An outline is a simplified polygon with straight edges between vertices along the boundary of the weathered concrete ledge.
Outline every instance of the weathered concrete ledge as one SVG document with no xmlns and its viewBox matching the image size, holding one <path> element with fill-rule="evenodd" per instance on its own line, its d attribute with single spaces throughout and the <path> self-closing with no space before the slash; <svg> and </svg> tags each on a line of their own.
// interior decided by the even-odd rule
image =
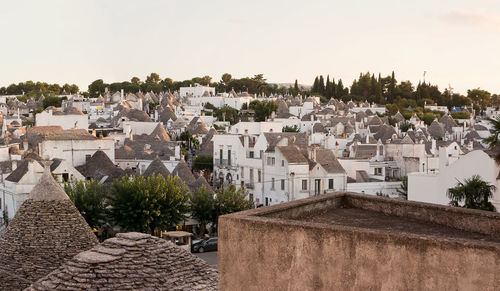
<svg viewBox="0 0 500 291">
<path fill-rule="evenodd" d="M 219 217 L 219 288 L 226 290 L 355 290 L 363 289 L 378 290 L 396 289 L 413 290 L 494 290 L 500 288 L 500 239 L 500 214 L 496 213 L 350 193 L 335 193 L 247 211 Z"/>
</svg>

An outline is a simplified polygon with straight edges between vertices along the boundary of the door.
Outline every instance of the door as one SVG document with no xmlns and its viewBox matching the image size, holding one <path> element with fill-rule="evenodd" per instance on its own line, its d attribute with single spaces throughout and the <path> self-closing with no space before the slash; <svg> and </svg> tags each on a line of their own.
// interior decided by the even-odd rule
<svg viewBox="0 0 500 291">
<path fill-rule="evenodd" d="M 321 179 L 315 179 L 315 195 L 319 195 L 320 193 L 320 189 Z"/>
</svg>

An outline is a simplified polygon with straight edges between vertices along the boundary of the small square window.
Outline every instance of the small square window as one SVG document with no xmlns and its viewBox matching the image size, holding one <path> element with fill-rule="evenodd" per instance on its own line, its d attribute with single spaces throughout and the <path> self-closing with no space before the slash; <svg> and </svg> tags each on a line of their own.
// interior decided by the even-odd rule
<svg viewBox="0 0 500 291">
<path fill-rule="evenodd" d="M 307 180 L 302 180 L 302 190 L 307 190 Z"/>
</svg>

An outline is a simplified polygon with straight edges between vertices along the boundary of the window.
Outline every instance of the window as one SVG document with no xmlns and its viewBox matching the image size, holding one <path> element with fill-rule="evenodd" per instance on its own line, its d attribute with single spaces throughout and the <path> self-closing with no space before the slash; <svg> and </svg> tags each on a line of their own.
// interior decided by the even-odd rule
<svg viewBox="0 0 500 291">
<path fill-rule="evenodd" d="M 254 158 L 254 151 L 250 151 L 249 154 L 249 158 Z"/>
<path fill-rule="evenodd" d="M 258 181 L 260 184 L 261 180 L 261 170 L 258 170 Z"/>
<path fill-rule="evenodd" d="M 231 150 L 228 150 L 228 165 L 231 165 Z"/>
<path fill-rule="evenodd" d="M 281 166 L 284 167 L 284 160 L 281 160 Z"/>
<path fill-rule="evenodd" d="M 271 189 L 272 190 L 274 190 L 275 186 L 275 178 L 272 178 Z"/>
<path fill-rule="evenodd" d="M 281 179 L 281 190 L 285 190 L 285 180 L 283 179 Z"/>
<path fill-rule="evenodd" d="M 307 190 L 307 180 L 302 180 L 302 190 Z"/>
<path fill-rule="evenodd" d="M 249 174 L 250 182 L 253 183 L 254 181 L 254 170 L 251 168 L 250 167 Z"/>
<path fill-rule="evenodd" d="M 69 178 L 69 174 L 67 173 L 63 173 L 62 176 L 62 178 L 64 182 L 68 182 Z"/>
<path fill-rule="evenodd" d="M 241 178 L 244 179 L 244 167 L 241 167 Z"/>
<path fill-rule="evenodd" d="M 249 201 L 252 202 L 254 201 L 254 195 L 250 193 L 249 196 Z"/>
<path fill-rule="evenodd" d="M 272 166 L 276 165 L 275 164 L 275 158 L 273 157 L 267 157 L 267 165 Z"/>
<path fill-rule="evenodd" d="M 92 157 L 90 156 L 92 155 L 88 154 L 86 155 L 85 156 L 85 160 L 87 161 Z"/>
<path fill-rule="evenodd" d="M 333 189 L 334 187 L 334 179 L 329 179 L 328 182 L 328 189 Z"/>
<path fill-rule="evenodd" d="M 220 149 L 220 158 L 219 156 L 220 160 L 220 164 L 223 165 L 223 149 Z"/>
<path fill-rule="evenodd" d="M 382 168 L 375 168 L 374 171 L 374 175 L 382 175 Z"/>
<path fill-rule="evenodd" d="M 269 200 L 267 196 L 265 199 L 265 206 L 268 206 L 269 204 Z"/>
</svg>

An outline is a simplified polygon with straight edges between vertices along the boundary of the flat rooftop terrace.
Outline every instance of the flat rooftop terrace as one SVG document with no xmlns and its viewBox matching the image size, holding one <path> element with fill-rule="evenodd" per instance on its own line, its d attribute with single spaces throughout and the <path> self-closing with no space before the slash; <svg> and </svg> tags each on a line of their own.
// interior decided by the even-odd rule
<svg viewBox="0 0 500 291">
<path fill-rule="evenodd" d="M 398 236 L 411 236 L 420 238 L 443 239 L 449 241 L 463 241 L 492 244 L 500 248 L 500 214 L 496 212 L 489 212 L 395 199 L 372 196 L 364 194 L 350 193 L 335 193 L 291 202 L 270 207 L 253 210 L 246 212 L 248 218 L 254 217 L 269 218 L 270 221 L 295 223 L 317 227 L 323 227 L 341 230 L 365 231 Z"/>
<path fill-rule="evenodd" d="M 345 192 L 338 192 L 271 206 L 226 215 L 219 217 L 219 288 L 226 290 L 500 290 L 500 213 L 475 210 Z"/>
<path fill-rule="evenodd" d="M 485 234 L 475 232 L 465 231 L 439 224 L 417 220 L 417 219 L 394 216 L 395 215 L 388 215 L 375 211 L 356 208 L 336 208 L 325 210 L 297 219 L 307 222 L 323 223 L 328 224 L 370 229 L 386 231 L 394 231 L 403 233 L 441 237 L 456 239 L 464 239 L 494 242 L 500 243 L 500 238 L 496 238 Z"/>
</svg>

